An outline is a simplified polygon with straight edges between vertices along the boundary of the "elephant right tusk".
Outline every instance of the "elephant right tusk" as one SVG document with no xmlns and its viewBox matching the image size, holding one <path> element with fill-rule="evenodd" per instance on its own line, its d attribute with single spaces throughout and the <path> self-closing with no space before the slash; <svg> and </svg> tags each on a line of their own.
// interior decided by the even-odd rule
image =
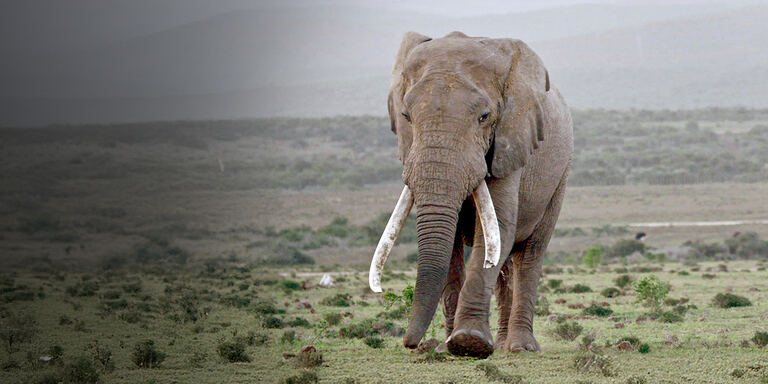
<svg viewBox="0 0 768 384">
<path fill-rule="evenodd" d="M 494 206 L 485 180 L 483 180 L 477 188 L 472 193 L 480 220 L 484 236 L 485 250 L 484 268 L 491 268 L 498 265 L 500 257 L 500 232 Z"/>
<path fill-rule="evenodd" d="M 378 293 L 382 293 L 381 282 L 381 276 L 385 265 L 399 233 L 403 226 L 408 216 L 413 205 L 413 195 L 406 184 L 403 189 L 401 194 L 389 220 L 379 241 L 372 260 L 369 273 L 369 285 L 372 291 Z"/>
</svg>

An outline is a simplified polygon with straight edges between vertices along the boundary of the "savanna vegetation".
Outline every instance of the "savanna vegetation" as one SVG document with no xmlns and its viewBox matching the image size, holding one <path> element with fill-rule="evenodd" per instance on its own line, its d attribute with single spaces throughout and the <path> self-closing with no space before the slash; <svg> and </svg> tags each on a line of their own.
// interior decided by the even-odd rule
<svg viewBox="0 0 768 384">
<path fill-rule="evenodd" d="M 0 128 L 0 242 L 0 383 L 60 383 L 246 382 L 327 383 L 410 382 L 415 376 L 426 382 L 589 383 L 768 382 L 768 306 L 768 232 L 765 225 L 639 228 L 634 222 L 659 221 L 759 219 L 765 216 L 768 110 L 712 109 L 685 111 L 575 111 L 576 157 L 564 209 L 545 262 L 536 309 L 536 335 L 544 351 L 540 354 L 506 355 L 498 352 L 485 362 L 433 353 L 433 341 L 414 354 L 400 346 L 409 315 L 416 258 L 415 220 L 409 218 L 382 281 L 387 293 L 375 296 L 367 287 L 367 263 L 401 187 L 395 140 L 386 118 L 372 117 L 152 123 L 105 126 L 62 126 L 24 129 Z M 426 338 L 444 339 L 444 322 L 439 310 Z M 326 272 L 335 282 L 331 289 L 318 286 Z"/>
</svg>

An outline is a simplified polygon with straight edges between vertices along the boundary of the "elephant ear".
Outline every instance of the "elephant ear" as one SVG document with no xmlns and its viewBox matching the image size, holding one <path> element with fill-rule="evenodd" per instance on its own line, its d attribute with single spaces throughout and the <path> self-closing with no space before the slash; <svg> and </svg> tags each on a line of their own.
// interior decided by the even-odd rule
<svg viewBox="0 0 768 384">
<path fill-rule="evenodd" d="M 541 60 L 532 49 L 520 40 L 510 39 L 498 39 L 499 49 L 510 58 L 507 72 L 502 74 L 501 82 L 503 91 L 503 109 L 495 130 L 491 168 L 492 176 L 501 178 L 525 166 L 528 160 L 545 136 L 546 124 L 544 112 L 547 94 L 550 88 L 548 73 Z"/>
<path fill-rule="evenodd" d="M 403 98 L 406 88 L 403 75 L 404 65 L 405 61 L 409 54 L 417 45 L 432 40 L 428 37 L 414 32 L 406 32 L 402 39 L 400 47 L 396 55 L 391 77 L 390 88 L 388 98 L 388 110 L 390 118 L 391 130 L 398 135 L 399 156 L 401 160 L 405 159 L 409 150 L 412 136 L 408 123 L 401 114 L 403 110 Z"/>
</svg>

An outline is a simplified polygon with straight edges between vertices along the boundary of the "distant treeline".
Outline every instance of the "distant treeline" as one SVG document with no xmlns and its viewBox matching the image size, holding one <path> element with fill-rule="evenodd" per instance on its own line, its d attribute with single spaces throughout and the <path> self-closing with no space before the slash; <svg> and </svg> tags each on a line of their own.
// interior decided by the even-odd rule
<svg viewBox="0 0 768 384">
<path fill-rule="evenodd" d="M 247 120 L 162 122 L 133 124 L 0 129 L 0 146 L 57 143 L 93 144 L 106 149 L 121 145 L 159 144 L 176 146 L 181 151 L 215 151 L 221 158 L 221 170 L 211 162 L 198 167 L 186 162 L 186 177 L 216 180 L 216 186 L 228 188 L 283 188 L 296 189 L 336 185 L 353 187 L 400 179 L 402 166 L 397 158 L 397 139 L 390 130 L 388 118 L 369 116 L 339 116 L 331 118 L 275 118 Z M 705 182 L 752 182 L 768 180 L 768 109 L 709 108 L 697 110 L 665 111 L 630 110 L 626 111 L 592 110 L 574 111 L 575 158 L 569 181 L 571 185 L 682 184 Z M 228 148 L 247 150 L 247 157 Z"/>
</svg>

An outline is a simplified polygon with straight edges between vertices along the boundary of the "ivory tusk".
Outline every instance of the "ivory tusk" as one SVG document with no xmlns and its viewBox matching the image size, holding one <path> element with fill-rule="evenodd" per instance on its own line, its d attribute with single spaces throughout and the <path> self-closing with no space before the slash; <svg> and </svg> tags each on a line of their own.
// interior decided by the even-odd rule
<svg viewBox="0 0 768 384">
<path fill-rule="evenodd" d="M 385 265 L 399 233 L 403 226 L 408 216 L 413 205 L 413 197 L 407 185 L 404 187 L 391 216 L 388 221 L 374 253 L 369 272 L 369 285 L 372 291 L 378 293 L 382 293 L 381 282 L 381 276 Z"/>
<path fill-rule="evenodd" d="M 500 255 L 500 233 L 498 223 L 493 204 L 486 182 L 483 180 L 477 188 L 472 193 L 480 220 L 484 237 L 485 251 L 484 268 L 490 268 L 494 267 L 499 263 Z"/>
</svg>

